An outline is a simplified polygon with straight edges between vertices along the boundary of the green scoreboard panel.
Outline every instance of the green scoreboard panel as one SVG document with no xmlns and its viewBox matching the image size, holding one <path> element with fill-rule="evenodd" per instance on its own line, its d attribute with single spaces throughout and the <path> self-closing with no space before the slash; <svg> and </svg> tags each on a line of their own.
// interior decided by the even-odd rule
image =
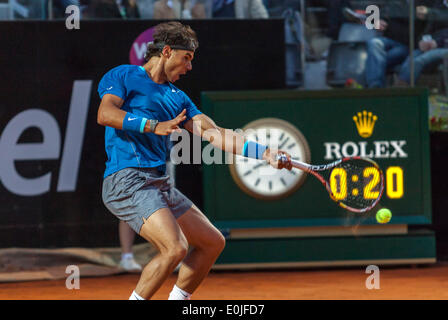
<svg viewBox="0 0 448 320">
<path fill-rule="evenodd" d="M 344 156 L 365 156 L 374 159 L 383 170 L 385 179 L 384 193 L 379 206 L 389 208 L 394 216 L 389 224 L 431 224 L 431 205 L 428 112 L 428 95 L 425 89 L 379 89 L 375 90 L 284 91 L 228 92 L 202 92 L 202 111 L 216 121 L 220 127 L 244 130 L 266 126 L 276 126 L 280 131 L 277 141 L 282 148 L 303 161 L 318 164 L 328 163 Z M 313 177 L 304 175 L 298 181 L 295 173 L 282 172 L 281 176 L 261 179 L 256 176 L 262 162 L 240 167 L 229 163 L 230 155 L 222 154 L 221 163 L 203 164 L 204 194 L 204 208 L 207 216 L 220 229 L 331 226 L 370 225 L 377 224 L 373 213 L 359 215 L 347 212 L 332 201 L 319 181 Z M 295 186 L 286 187 L 289 178 Z M 221 150 L 213 150 L 217 155 Z"/>
</svg>

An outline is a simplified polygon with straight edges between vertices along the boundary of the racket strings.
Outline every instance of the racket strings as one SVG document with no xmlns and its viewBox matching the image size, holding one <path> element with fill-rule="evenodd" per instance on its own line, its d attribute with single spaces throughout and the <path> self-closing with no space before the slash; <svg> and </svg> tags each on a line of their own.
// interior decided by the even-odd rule
<svg viewBox="0 0 448 320">
<path fill-rule="evenodd" d="M 362 209 L 372 207 L 377 201 L 381 195 L 383 186 L 381 171 L 371 162 L 361 159 L 349 159 L 351 160 L 341 162 L 339 165 L 329 170 L 327 174 L 327 180 L 330 184 L 330 188 L 334 198 L 338 201 L 349 207 L 356 209 Z"/>
</svg>

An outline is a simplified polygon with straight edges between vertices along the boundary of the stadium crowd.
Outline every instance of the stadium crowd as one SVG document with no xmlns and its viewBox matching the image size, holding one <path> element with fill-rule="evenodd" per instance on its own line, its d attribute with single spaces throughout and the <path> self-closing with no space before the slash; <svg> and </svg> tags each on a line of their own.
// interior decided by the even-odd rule
<svg viewBox="0 0 448 320">
<path fill-rule="evenodd" d="M 339 87 L 372 88 L 394 86 L 410 86 L 413 78 L 414 82 L 429 86 L 441 85 L 446 88 L 448 60 L 448 0 L 414 0 L 414 46 L 410 48 L 410 19 L 409 0 L 372 1 L 352 0 L 158 0 L 0 0 L 0 4 L 4 2 L 13 2 L 17 5 L 27 7 L 29 18 L 62 19 L 67 16 L 66 8 L 71 5 L 79 6 L 82 19 L 214 19 L 218 18 L 237 19 L 254 19 L 285 18 L 286 86 L 290 88 L 302 87 L 316 89 Z M 370 14 L 365 9 L 372 4 L 379 7 L 380 21 L 375 29 L 369 29 L 365 26 Z M 320 61 L 325 63 L 319 65 L 324 79 L 320 84 L 306 86 L 307 81 L 313 83 L 320 72 L 311 66 Z M 353 61 L 361 60 L 362 68 L 344 63 L 348 58 Z M 350 51 L 350 43 L 362 43 L 357 52 Z M 435 81 L 426 81 L 428 77 L 420 82 L 422 75 L 427 75 Z M 414 63 L 411 67 L 411 54 Z M 347 50 L 352 56 L 348 57 Z M 414 74 L 410 75 L 413 67 Z"/>
</svg>

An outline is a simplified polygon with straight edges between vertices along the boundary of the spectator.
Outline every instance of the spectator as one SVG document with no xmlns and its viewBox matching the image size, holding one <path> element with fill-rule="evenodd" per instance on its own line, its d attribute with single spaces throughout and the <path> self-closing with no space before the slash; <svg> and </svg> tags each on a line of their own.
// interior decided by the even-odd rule
<svg viewBox="0 0 448 320">
<path fill-rule="evenodd" d="M 338 40 L 339 31 L 343 23 L 348 20 L 344 17 L 343 10 L 345 8 L 351 8 L 350 2 L 347 0 L 329 0 L 328 3 L 328 27 L 327 36 L 334 40 Z"/>
<path fill-rule="evenodd" d="M 91 18 L 108 18 L 127 19 L 140 18 L 140 16 L 136 0 L 91 0 L 89 8 Z"/>
<path fill-rule="evenodd" d="M 283 15 L 283 13 L 289 10 L 296 11 L 300 11 L 300 2 L 303 0 L 263 0 L 263 4 L 264 4 L 268 12 L 269 17 L 277 17 L 281 18 Z"/>
<path fill-rule="evenodd" d="M 49 0 L 34 0 L 32 1 L 23 1 L 14 3 L 14 6 L 11 2 L 9 5 L 14 7 L 12 8 L 13 14 L 13 19 L 46 19 L 48 14 L 48 10 L 47 1 Z M 4 3 L 9 1 L 0 1 L 0 3 Z"/>
<path fill-rule="evenodd" d="M 132 247 L 135 237 L 136 233 L 130 228 L 128 224 L 123 221 L 119 221 L 119 235 L 121 250 L 121 260 L 119 264 L 119 267 L 125 270 L 130 272 L 135 271 L 142 271 L 142 266 L 135 261 L 134 256 L 132 251 Z"/>
<path fill-rule="evenodd" d="M 434 39 L 431 37 L 422 39 L 419 43 L 419 49 L 414 52 L 414 75 L 416 81 L 423 70 L 432 66 L 438 65 L 442 62 L 444 57 L 448 55 L 448 29 L 443 29 L 434 35 Z M 410 58 L 409 56 L 402 66 L 398 78 L 398 86 L 406 86 L 410 84 Z"/>
<path fill-rule="evenodd" d="M 406 0 L 400 0 L 400 1 L 389 3 L 381 10 L 381 17 L 385 17 L 380 23 L 380 29 L 383 33 L 382 36 L 371 39 L 367 44 L 368 57 L 366 63 L 366 80 L 368 88 L 384 87 L 386 83 L 386 71 L 402 63 L 408 55 L 409 47 L 409 18 L 408 16 L 409 8 Z M 423 33 L 429 32 L 433 28 L 437 26 L 437 23 L 442 23 L 447 21 L 447 9 L 442 0 L 417 0 L 416 2 L 415 39 L 419 39 Z"/>
<path fill-rule="evenodd" d="M 154 0 L 137 0 L 137 6 L 139 10 L 140 18 L 143 19 L 153 19 L 153 14 Z"/>
<path fill-rule="evenodd" d="M 67 7 L 73 5 L 80 7 L 80 1 L 78 0 L 53 0 L 52 5 L 53 3 L 53 18 L 64 18 L 66 14 L 65 12 Z"/>
<path fill-rule="evenodd" d="M 159 0 L 154 3 L 154 13 L 153 18 L 156 19 L 203 19 L 207 18 L 206 7 L 204 1 L 192 0 Z"/>
<path fill-rule="evenodd" d="M 213 18 L 226 18 L 249 19 L 256 19 L 269 18 L 268 13 L 266 8 L 261 0 L 213 0 Z"/>
</svg>

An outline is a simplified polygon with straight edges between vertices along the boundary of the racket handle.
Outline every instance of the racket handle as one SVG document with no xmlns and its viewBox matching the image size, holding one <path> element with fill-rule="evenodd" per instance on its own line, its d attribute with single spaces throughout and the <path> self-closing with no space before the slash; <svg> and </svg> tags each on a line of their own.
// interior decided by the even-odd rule
<svg viewBox="0 0 448 320">
<path fill-rule="evenodd" d="M 276 158 L 276 160 L 282 163 L 288 162 L 287 161 L 288 159 L 286 158 L 288 157 L 283 154 L 279 155 L 277 155 Z M 294 160 L 291 160 L 292 165 L 294 166 L 295 162 L 294 164 Z"/>
<path fill-rule="evenodd" d="M 276 160 L 281 162 L 283 163 L 287 161 L 287 157 L 285 155 L 281 154 L 282 155 L 277 155 L 276 158 Z"/>
<path fill-rule="evenodd" d="M 292 168 L 293 167 L 302 170 L 306 172 L 311 172 L 312 170 L 310 165 L 293 159 L 291 159 Z M 283 155 L 277 155 L 277 161 L 284 162 L 288 161 L 286 156 L 282 154 Z"/>
</svg>

